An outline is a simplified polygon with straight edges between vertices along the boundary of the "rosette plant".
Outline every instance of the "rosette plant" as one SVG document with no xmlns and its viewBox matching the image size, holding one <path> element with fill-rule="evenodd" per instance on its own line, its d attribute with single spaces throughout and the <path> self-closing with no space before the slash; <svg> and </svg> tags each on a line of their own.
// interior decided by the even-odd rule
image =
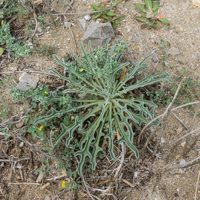
<svg viewBox="0 0 200 200">
<path fill-rule="evenodd" d="M 64 67 L 67 76 L 61 75 L 58 71 L 51 69 L 48 70 L 67 82 L 67 89 L 60 92 L 50 92 L 48 102 L 51 107 L 51 114 L 46 116 L 42 116 L 35 121 L 36 124 L 55 118 L 62 121 L 65 116 L 74 116 L 73 122 L 67 125 L 63 123 L 60 124 L 62 130 L 56 139 L 54 145 L 56 145 L 66 137 L 66 145 L 68 147 L 78 133 L 80 138 L 79 149 L 75 154 L 79 160 L 78 167 L 79 174 L 82 175 L 83 167 L 88 157 L 94 171 L 97 165 L 96 158 L 98 153 L 103 150 L 101 146 L 105 137 L 109 140 L 109 153 L 113 160 L 117 160 L 113 150 L 114 134 L 119 130 L 120 138 L 118 144 L 124 142 L 134 153 L 137 158 L 139 157 L 139 151 L 133 144 L 133 138 L 135 134 L 131 125 L 132 122 L 140 126 L 144 123 L 147 123 L 155 117 L 154 112 L 157 105 L 150 101 L 144 99 L 143 95 L 138 98 L 132 97 L 128 99 L 128 94 L 142 87 L 163 81 L 170 82 L 170 77 L 168 73 L 161 73 L 150 75 L 144 74 L 144 78 L 138 80 L 136 75 L 148 68 L 145 61 L 153 55 L 147 56 L 143 61 L 138 63 L 134 67 L 128 62 L 122 64 L 121 60 L 124 50 L 128 50 L 127 45 L 123 42 L 119 41 L 109 49 L 108 40 L 105 47 L 100 47 L 93 49 L 89 41 L 89 52 L 87 53 L 81 42 L 80 46 L 83 53 L 83 57 L 74 56 L 76 62 L 62 62 L 55 54 L 54 57 L 59 64 Z M 121 81 L 120 76 L 126 66 L 127 70 L 125 76 Z M 135 78 L 136 80 L 133 84 L 127 84 Z"/>
</svg>

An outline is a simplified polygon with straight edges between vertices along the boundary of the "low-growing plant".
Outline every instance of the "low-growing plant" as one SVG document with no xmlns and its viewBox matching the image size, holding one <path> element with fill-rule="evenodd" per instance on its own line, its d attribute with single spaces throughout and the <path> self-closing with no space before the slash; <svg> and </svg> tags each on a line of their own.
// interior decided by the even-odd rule
<svg viewBox="0 0 200 200">
<path fill-rule="evenodd" d="M 30 47 L 27 45 L 25 45 L 23 41 L 20 41 L 16 42 L 14 36 L 13 38 L 10 32 L 10 27 L 9 23 L 7 23 L 0 19 L 1 23 L 0 30 L 0 45 L 5 45 L 6 47 L 5 49 L 10 52 L 11 56 L 13 59 L 17 59 L 22 56 L 23 57 L 29 54 L 31 51 Z"/>
<path fill-rule="evenodd" d="M 23 43 L 25 42 L 22 41 L 16 41 L 14 37 L 11 34 L 10 28 L 10 24 L 6 22 L 6 20 L 4 19 L 12 17 L 14 15 L 20 17 L 29 13 L 28 9 L 27 8 L 21 1 L 15 0 L 9 0 L 5 1 L 0 1 L 0 45 L 4 47 L 1 47 L 1 54 L 6 51 L 10 52 L 11 56 L 13 59 L 17 59 L 22 56 L 22 57 L 25 56 L 31 52 L 31 50 L 29 46 Z M 29 4 L 31 3 L 27 1 L 26 3 Z"/>
<path fill-rule="evenodd" d="M 116 29 L 118 24 L 120 24 L 121 21 L 125 19 L 125 17 L 124 15 L 120 15 L 119 12 L 120 11 L 113 11 L 115 12 L 109 11 L 108 11 L 106 6 L 104 6 L 110 2 L 110 8 L 113 8 L 123 1 L 124 0 L 117 0 L 113 2 L 111 1 L 106 1 L 102 3 L 98 4 L 100 5 L 92 4 L 91 5 L 94 11 L 98 11 L 103 10 L 103 12 L 95 13 L 93 16 L 94 19 L 100 18 L 102 22 L 111 22 L 112 25 L 114 29 Z"/>
<path fill-rule="evenodd" d="M 54 46 L 42 45 L 41 47 L 37 48 L 36 49 L 37 52 L 40 53 L 45 56 L 50 57 L 54 54 L 55 54 L 58 49 L 58 48 Z"/>
<path fill-rule="evenodd" d="M 54 57 L 59 64 L 63 66 L 68 76 L 64 76 L 55 70 L 49 68 L 49 71 L 53 73 L 61 79 L 67 82 L 68 89 L 61 91 L 49 91 L 46 103 L 51 109 L 51 114 L 39 117 L 34 123 L 43 126 L 45 122 L 56 119 L 55 121 L 60 124 L 62 129 L 60 133 L 56 138 L 54 142 L 55 146 L 59 144 L 62 139 L 67 136 L 66 141 L 66 146 L 70 146 L 70 143 L 75 139 L 79 138 L 79 150 L 76 151 L 75 156 L 79 159 L 78 168 L 79 175 L 83 175 L 83 167 L 88 158 L 93 170 L 97 167 L 96 158 L 102 150 L 101 146 L 104 138 L 109 139 L 109 152 L 113 160 L 117 159 L 113 151 L 114 135 L 118 129 L 120 134 L 119 144 L 123 142 L 132 150 L 137 158 L 139 157 L 139 151 L 133 144 L 133 138 L 135 134 L 131 125 L 131 121 L 141 126 L 143 123 L 147 123 L 155 117 L 154 112 L 157 105 L 150 101 L 144 99 L 143 95 L 138 98 L 128 98 L 127 95 L 135 90 L 161 81 L 170 82 L 170 78 L 168 73 L 160 73 L 152 75 L 144 74 L 144 78 L 138 79 L 137 76 L 140 72 L 148 68 L 145 63 L 152 55 L 147 56 L 142 62 L 137 63 L 135 67 L 129 65 L 131 63 L 120 63 L 124 50 L 128 50 L 126 43 L 119 42 L 108 49 L 108 41 L 104 47 L 99 47 L 93 50 L 89 41 L 89 54 L 85 50 L 82 43 L 80 45 L 84 55 L 82 57 L 74 56 L 77 63 L 71 62 L 63 63 L 55 54 Z M 127 68 L 126 74 L 124 78 L 120 79 L 122 72 L 125 67 Z M 132 85 L 128 85 L 129 81 L 135 79 L 137 79 Z M 66 117 L 70 118 L 69 123 L 63 122 Z"/>
<path fill-rule="evenodd" d="M 0 103 L 0 119 L 3 118 L 1 119 L 6 119 L 7 117 L 8 112 L 9 114 L 10 109 L 8 108 L 6 102 L 7 104 L 7 100 L 3 99 L 5 100 L 1 100 Z M 11 79 L 11 77 L 2 77 L 4 78 L 0 78 L 0 90 L 4 88 L 5 88 L 5 87 L 9 82 Z"/>
<path fill-rule="evenodd" d="M 141 12 L 141 16 L 136 18 L 139 21 L 143 23 L 141 27 L 144 28 L 158 28 L 159 26 L 159 22 L 163 23 L 164 24 L 170 24 L 168 20 L 164 18 L 163 17 L 162 15 L 156 16 L 158 14 L 159 6 L 159 1 L 152 2 L 154 1 L 151 0 L 145 0 L 145 5 L 139 4 L 136 3 L 135 5 Z"/>
</svg>

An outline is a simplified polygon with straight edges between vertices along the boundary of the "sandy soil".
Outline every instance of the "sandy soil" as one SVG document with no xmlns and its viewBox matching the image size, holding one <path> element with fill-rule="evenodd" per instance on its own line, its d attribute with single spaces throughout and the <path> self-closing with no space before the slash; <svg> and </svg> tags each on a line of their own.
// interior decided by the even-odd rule
<svg viewBox="0 0 200 200">
<path fill-rule="evenodd" d="M 126 16 L 125 20 L 120 24 L 117 30 L 121 33 L 112 42 L 118 39 L 123 40 L 130 45 L 129 50 L 128 57 L 135 61 L 139 61 L 154 51 L 159 60 L 157 64 L 154 59 L 149 62 L 150 72 L 154 70 L 157 72 L 169 72 L 173 80 L 177 75 L 176 71 L 181 71 L 184 66 L 189 72 L 189 76 L 193 78 L 200 76 L 200 63 L 197 54 L 200 53 L 200 7 L 192 7 L 192 2 L 188 0 L 163 0 L 158 13 L 161 14 L 171 22 L 169 27 L 163 26 L 157 30 L 140 29 L 141 24 L 134 19 L 139 13 L 134 4 L 144 2 L 141 0 L 127 0 L 126 2 L 119 5 L 118 10 Z M 166 157 L 169 152 L 169 144 L 181 137 L 184 127 L 182 127 L 182 131 L 177 131 L 181 125 L 179 121 L 172 115 L 170 115 L 163 136 L 164 143 L 160 144 L 159 151 L 163 157 L 154 159 L 148 163 L 148 171 L 138 171 L 138 177 L 142 177 L 145 173 L 149 173 L 147 181 L 143 184 L 135 185 L 134 173 L 138 170 L 133 166 L 129 169 L 129 176 L 125 173 L 125 177 L 121 176 L 136 186 L 133 188 L 121 181 L 117 184 L 122 185 L 120 193 L 115 191 L 119 200 L 125 199 L 130 200 L 183 200 L 190 200 L 194 199 L 199 166 L 197 165 L 184 169 L 177 168 L 169 170 L 180 163 L 181 159 L 183 159 L 187 162 L 199 156 L 199 141 L 196 145 L 185 158 L 181 158 L 176 159 L 181 150 L 181 146 L 178 147 L 175 153 L 171 155 L 169 161 L 166 163 Z M 53 199 L 90 199 L 83 189 L 73 193 L 68 192 L 61 187 L 61 180 L 50 182 L 50 186 L 42 191 L 38 185 L 7 185 L 8 180 L 4 179 L 9 172 L 8 165 L 0 163 L 0 182 L 5 183 L 6 187 L 1 191 L 1 184 L 0 191 L 1 198 L 10 200 L 19 199 L 44 200 L 52 199 L 57 194 L 62 193 L 59 197 Z M 78 44 L 81 40 L 83 34 L 77 24 L 76 19 L 85 15 L 70 15 L 66 18 L 73 23 L 71 29 L 66 29 L 62 22 L 56 29 L 51 27 L 49 30 L 43 30 L 43 35 L 36 38 L 41 45 L 49 45 L 58 47 L 58 51 L 56 54 L 60 57 L 64 57 L 67 53 L 72 56 L 77 53 L 80 54 L 80 48 Z M 13 71 L 39 70 L 44 71 L 49 68 L 56 69 L 61 72 L 62 67 L 57 65 L 53 58 L 49 58 L 36 53 L 22 59 L 23 62 L 17 61 L 10 63 L 5 63 L 2 72 Z M 0 99 L 7 99 L 6 105 L 10 110 L 7 117 L 17 114 L 29 106 L 26 104 L 18 104 L 12 101 L 11 95 L 7 91 L 12 88 L 13 82 L 17 82 L 21 73 L 15 73 L 11 76 L 11 80 L 5 87 L 1 89 Z M 83 12 L 92 10 L 90 4 L 100 2 L 92 0 L 80 0 L 75 1 L 70 12 Z M 162 60 L 163 50 L 162 51 L 161 40 L 169 42 L 171 47 L 178 48 L 181 55 L 167 55 L 165 64 Z M 184 108 L 174 112 L 189 128 L 192 121 L 190 115 L 194 109 Z M 11 147 L 14 152 L 16 157 L 27 156 L 26 151 L 19 147 L 19 142 Z M 36 74 L 39 78 L 42 84 L 48 83 L 53 84 L 51 78 L 41 73 Z M 157 110 L 157 115 L 161 114 L 167 109 L 163 106 L 159 106 Z M 199 117 L 198 115 L 192 129 L 199 128 Z M 22 181 L 18 176 L 19 170 L 14 175 L 16 179 L 26 183 L 31 178 Z M 4 148 L 9 141 L 0 143 L 0 147 Z M 129 161 L 130 166 L 136 163 L 133 157 Z M 62 174 L 57 168 L 57 164 L 53 167 L 57 170 L 56 175 Z M 110 196 L 106 196 L 99 199 L 114 199 Z M 60 8 L 53 4 L 55 10 L 61 12 Z M 200 187 L 196 198 L 200 200 Z M 40 141 L 35 141 L 34 144 L 40 145 Z M 39 159 L 39 155 L 33 154 Z M 31 142 L 31 137 L 28 138 Z"/>
</svg>

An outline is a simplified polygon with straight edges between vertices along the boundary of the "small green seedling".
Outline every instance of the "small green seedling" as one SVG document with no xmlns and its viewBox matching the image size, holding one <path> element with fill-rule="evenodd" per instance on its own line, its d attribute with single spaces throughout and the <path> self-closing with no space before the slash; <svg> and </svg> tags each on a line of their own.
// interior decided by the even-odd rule
<svg viewBox="0 0 200 200">
<path fill-rule="evenodd" d="M 153 2 L 151 1 L 153 0 L 145 0 L 145 6 L 144 6 L 141 4 L 135 4 L 135 5 L 141 12 L 141 16 L 136 18 L 138 21 L 143 22 L 141 28 L 158 28 L 159 26 L 159 22 L 169 25 L 169 21 L 161 16 L 163 15 L 156 16 L 158 13 L 159 5 L 159 1 Z"/>
<path fill-rule="evenodd" d="M 91 5 L 94 11 L 98 11 L 103 10 L 103 12 L 96 13 L 93 15 L 93 19 L 95 19 L 100 18 L 102 22 L 110 22 L 112 25 L 114 29 L 116 29 L 118 24 L 120 24 L 120 22 L 126 18 L 124 17 L 126 16 L 122 15 L 121 16 L 116 13 L 119 13 L 118 10 L 113 11 L 115 12 L 108 11 L 106 6 L 104 5 L 107 3 L 109 3 L 109 1 L 106 1 L 103 3 L 98 4 L 100 5 L 92 4 Z M 111 9 L 113 6 L 113 8 L 118 4 L 122 2 L 123 1 L 119 0 L 112 3 L 111 1 L 110 5 Z"/>
</svg>

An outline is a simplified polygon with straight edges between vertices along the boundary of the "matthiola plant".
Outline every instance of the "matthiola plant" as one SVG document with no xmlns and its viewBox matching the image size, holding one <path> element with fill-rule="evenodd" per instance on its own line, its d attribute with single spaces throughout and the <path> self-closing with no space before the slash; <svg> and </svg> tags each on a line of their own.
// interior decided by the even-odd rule
<svg viewBox="0 0 200 200">
<path fill-rule="evenodd" d="M 140 126 L 144 123 L 147 123 L 155 117 L 154 109 L 158 106 L 151 101 L 145 100 L 142 95 L 138 98 L 128 98 L 129 91 L 133 93 L 136 89 L 162 81 L 171 82 L 168 73 L 160 73 L 152 75 L 144 74 L 144 78 L 136 81 L 131 85 L 128 84 L 129 81 L 134 79 L 139 72 L 148 68 L 145 61 L 153 55 L 147 56 L 142 62 L 137 63 L 135 67 L 131 66 L 129 62 L 123 63 L 121 61 L 123 51 L 127 49 L 127 45 L 123 42 L 118 42 L 109 49 L 107 41 L 106 46 L 92 49 L 90 41 L 88 54 L 81 43 L 80 45 L 83 53 L 82 57 L 74 56 L 77 63 L 71 62 L 63 63 L 55 54 L 54 57 L 59 64 L 64 67 L 65 71 L 68 75 L 64 76 L 52 69 L 48 70 L 67 82 L 68 89 L 61 92 L 50 92 L 47 101 L 51 107 L 51 114 L 46 116 L 41 117 L 35 121 L 35 124 L 41 124 L 45 121 L 55 118 L 61 121 L 67 116 L 74 116 L 73 122 L 67 125 L 65 122 L 59 124 L 62 129 L 55 141 L 54 145 L 57 145 L 66 135 L 66 146 L 69 146 L 79 133 L 81 137 L 79 145 L 79 149 L 75 154 L 79 160 L 78 167 L 79 174 L 82 175 L 82 169 L 87 157 L 92 165 L 93 170 L 97 167 L 96 158 L 98 154 L 102 149 L 103 138 L 109 138 L 109 153 L 113 160 L 117 160 L 116 159 L 113 149 L 114 135 L 118 129 L 120 136 L 118 144 L 123 142 L 132 150 L 138 159 L 139 155 L 138 149 L 133 144 L 133 138 L 135 134 L 131 125 L 135 123 Z M 126 75 L 121 81 L 120 77 L 123 71 L 124 67 L 127 67 Z"/>
</svg>

